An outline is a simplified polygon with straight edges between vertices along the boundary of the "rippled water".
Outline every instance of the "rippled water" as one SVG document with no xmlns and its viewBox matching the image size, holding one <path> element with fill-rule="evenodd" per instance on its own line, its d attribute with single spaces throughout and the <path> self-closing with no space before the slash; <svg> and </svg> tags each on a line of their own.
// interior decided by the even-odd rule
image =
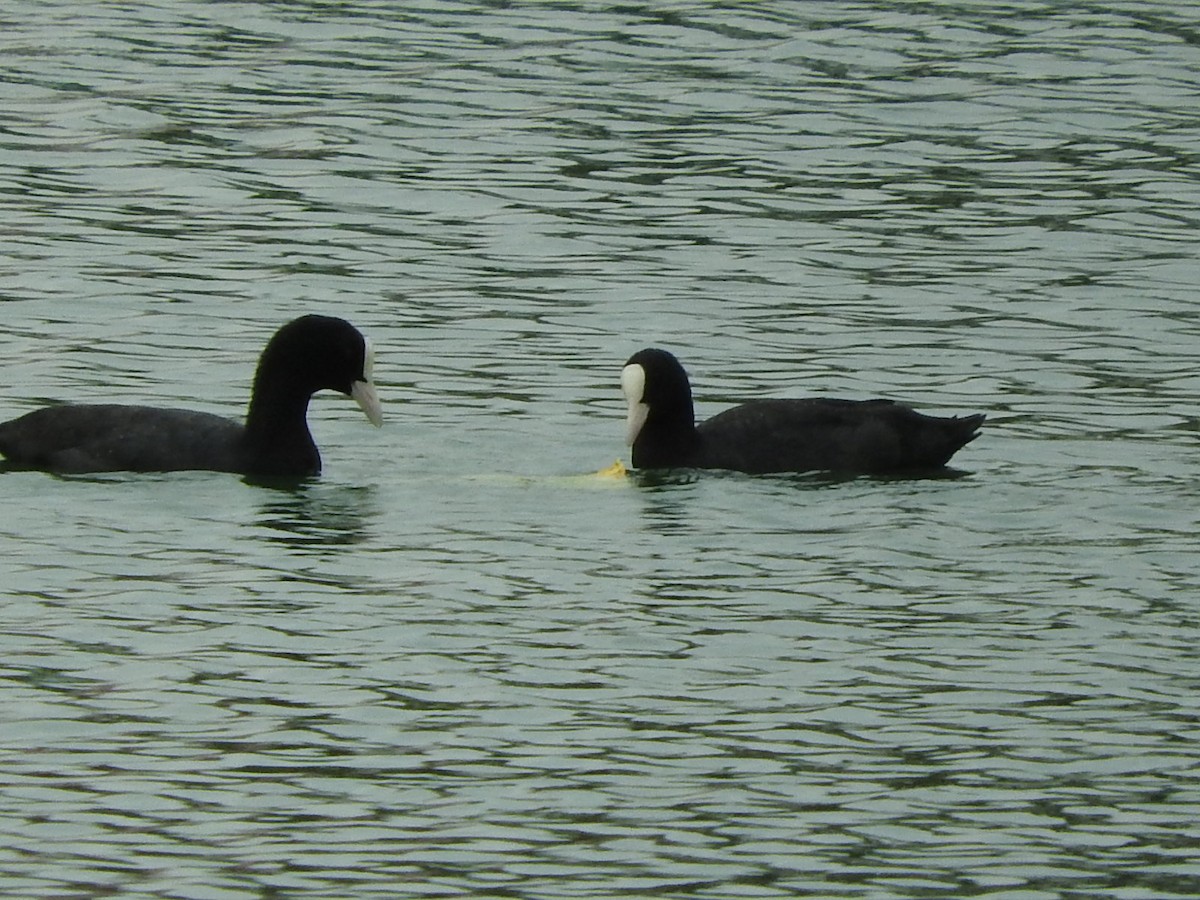
<svg viewBox="0 0 1200 900">
<path fill-rule="evenodd" d="M 0 476 L 3 626 L 0 700 L 0 893 L 7 895 L 550 897 L 1190 898 L 1200 894 L 1197 439 L 1200 34 L 1187 7 L 1162 3 L 555 4 L 225 3 L 93 4 L 16 2 L 0 13 L 0 194 L 4 215 L 2 417 L 57 399 L 149 401 L 240 413 L 255 356 L 277 324 L 306 310 L 344 314 L 373 336 L 388 425 L 376 433 L 343 398 L 320 396 L 311 413 L 327 472 L 296 490 L 272 490 L 223 475 Z M 898 396 L 934 413 L 988 412 L 986 434 L 958 455 L 962 477 L 930 480 L 589 476 L 623 453 L 619 365 L 645 344 L 668 345 L 690 366 L 702 416 L 752 396 Z"/>
</svg>

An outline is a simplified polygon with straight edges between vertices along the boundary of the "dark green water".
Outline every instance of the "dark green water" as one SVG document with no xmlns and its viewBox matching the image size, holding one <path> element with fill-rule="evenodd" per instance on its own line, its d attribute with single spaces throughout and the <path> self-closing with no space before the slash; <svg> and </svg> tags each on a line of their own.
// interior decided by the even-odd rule
<svg viewBox="0 0 1200 900">
<path fill-rule="evenodd" d="M 0 192 L 6 241 L 0 272 L 0 419 L 52 400 L 146 401 L 241 414 L 256 354 L 278 323 L 306 311 L 345 315 L 373 337 L 387 426 L 377 433 L 341 397 L 318 396 L 310 416 L 327 465 L 321 480 L 283 491 L 213 474 L 76 477 L 0 474 L 0 894 L 24 897 L 504 897 L 1191 898 L 1200 893 L 1200 713 L 1197 440 L 1200 35 L 1187 8 L 1169 4 L 719 4 L 179 3 L 104 5 L 17 2 L 0 13 Z M 673 348 L 690 368 L 702 416 L 750 396 L 892 396 L 936 413 L 988 412 L 986 433 L 957 457 L 963 477 L 931 480 L 588 477 L 626 452 L 618 373 L 628 354 L 651 343 Z"/>
</svg>

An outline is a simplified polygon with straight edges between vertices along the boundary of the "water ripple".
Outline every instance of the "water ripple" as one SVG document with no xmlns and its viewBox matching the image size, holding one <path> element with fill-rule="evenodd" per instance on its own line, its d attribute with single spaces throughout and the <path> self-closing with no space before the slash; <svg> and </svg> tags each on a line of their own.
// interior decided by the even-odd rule
<svg viewBox="0 0 1200 900">
<path fill-rule="evenodd" d="M 1196 30 L 1185 14 L 1160 3 L 898 7 L 887 4 L 468 9 L 435 0 L 418 4 L 40 5 L 5 17 L 0 162 L 10 265 L 0 273 L 8 414 L 62 399 L 172 403 L 239 415 L 259 350 L 279 322 L 309 308 L 351 317 L 373 336 L 389 428 L 368 431 L 340 401 L 318 396 L 311 417 L 328 466 L 322 480 L 284 491 L 216 475 L 57 477 L 5 472 L 3 736 L 0 740 L 0 884 L 15 897 L 126 891 L 185 898 L 234 894 L 755 897 L 1195 896 L 1195 824 L 1195 418 Z M 932 480 L 586 476 L 622 453 L 618 366 L 635 349 L 656 342 L 675 348 L 690 368 L 702 416 L 748 396 L 897 395 L 931 411 L 989 413 L 986 434 L 963 452 L 958 477 Z"/>
</svg>

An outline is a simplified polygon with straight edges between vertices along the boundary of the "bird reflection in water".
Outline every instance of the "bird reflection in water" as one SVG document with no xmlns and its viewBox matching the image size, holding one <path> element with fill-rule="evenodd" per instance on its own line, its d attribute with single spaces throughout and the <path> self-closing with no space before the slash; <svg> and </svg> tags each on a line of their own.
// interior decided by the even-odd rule
<svg viewBox="0 0 1200 900">
<path fill-rule="evenodd" d="M 262 505 L 255 525 L 267 530 L 269 540 L 299 551 L 323 547 L 360 544 L 370 538 L 381 513 L 374 485 L 340 485 L 312 482 L 271 485 L 259 482 L 260 486 L 271 488 L 270 498 Z"/>
</svg>

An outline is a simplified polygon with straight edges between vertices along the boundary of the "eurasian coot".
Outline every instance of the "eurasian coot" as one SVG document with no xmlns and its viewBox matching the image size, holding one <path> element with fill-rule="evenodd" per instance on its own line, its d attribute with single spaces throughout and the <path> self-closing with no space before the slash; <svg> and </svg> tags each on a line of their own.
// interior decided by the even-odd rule
<svg viewBox="0 0 1200 900">
<path fill-rule="evenodd" d="M 756 474 L 821 470 L 849 473 L 890 473 L 943 468 L 956 451 L 976 437 L 985 415 L 941 418 L 921 414 L 907 406 L 887 400 L 795 399 L 760 400 L 733 407 L 696 426 L 689 379 L 678 359 L 663 349 L 645 349 L 633 355 L 622 369 L 621 384 L 628 406 L 628 438 L 634 468 L 686 467 L 733 470 Z"/>
<path fill-rule="evenodd" d="M 202 412 L 127 405 L 63 405 L 43 408 L 0 425 L 0 452 L 8 459 L 8 467 L 63 472 L 213 470 L 261 476 L 300 477 L 318 474 L 322 462 L 305 417 L 310 397 L 320 389 L 336 390 L 352 397 L 376 427 L 383 421 L 372 378 L 372 354 L 369 342 L 349 322 L 329 316 L 305 315 L 278 329 L 260 356 L 245 423 Z"/>
</svg>

